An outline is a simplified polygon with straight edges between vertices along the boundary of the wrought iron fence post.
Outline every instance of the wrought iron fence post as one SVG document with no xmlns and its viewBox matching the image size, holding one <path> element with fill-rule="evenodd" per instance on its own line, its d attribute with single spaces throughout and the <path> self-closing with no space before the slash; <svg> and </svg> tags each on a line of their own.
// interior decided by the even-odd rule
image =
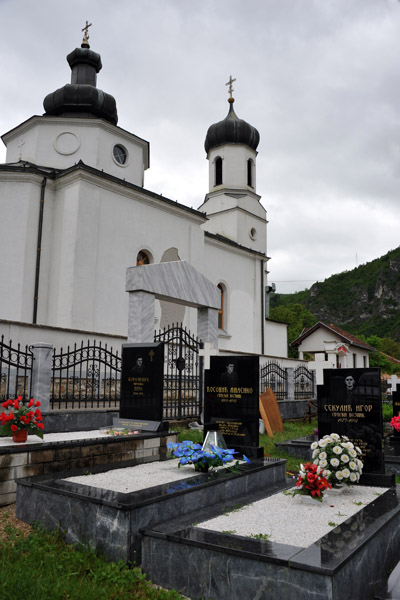
<svg viewBox="0 0 400 600">
<path fill-rule="evenodd" d="M 313 402 L 317 402 L 317 390 L 316 371 L 314 370 L 312 370 L 312 390 L 311 401 Z"/>
<path fill-rule="evenodd" d="M 287 376 L 287 395 L 286 400 L 291 401 L 295 399 L 295 393 L 294 395 L 295 390 L 294 379 L 294 369 L 292 368 L 286 368 Z"/>
<path fill-rule="evenodd" d="M 29 348 L 33 355 L 32 374 L 31 395 L 37 402 L 37 400 L 41 402 L 41 409 L 45 412 L 49 410 L 50 400 L 50 391 L 52 368 L 52 358 L 53 346 L 45 343 L 37 343 L 30 346 Z"/>
</svg>

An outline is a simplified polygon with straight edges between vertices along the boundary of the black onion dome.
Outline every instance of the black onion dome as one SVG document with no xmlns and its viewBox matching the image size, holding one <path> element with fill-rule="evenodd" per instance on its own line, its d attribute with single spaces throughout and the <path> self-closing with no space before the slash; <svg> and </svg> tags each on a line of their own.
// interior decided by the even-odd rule
<svg viewBox="0 0 400 600">
<path fill-rule="evenodd" d="M 82 44 L 82 48 L 77 48 L 66 57 L 71 69 L 71 83 L 47 95 L 43 103 L 46 115 L 91 117 L 96 118 L 102 118 L 116 125 L 118 121 L 116 102 L 113 96 L 104 92 L 96 87 L 97 74 L 102 68 L 101 58 L 99 54 L 91 50 L 87 44 Z"/>
<path fill-rule="evenodd" d="M 207 153 L 212 149 L 223 144 L 242 144 L 247 146 L 256 151 L 260 138 L 258 130 L 244 120 L 238 118 L 233 108 L 233 98 L 230 102 L 229 112 L 225 119 L 210 126 L 207 133 L 204 146 Z"/>
</svg>

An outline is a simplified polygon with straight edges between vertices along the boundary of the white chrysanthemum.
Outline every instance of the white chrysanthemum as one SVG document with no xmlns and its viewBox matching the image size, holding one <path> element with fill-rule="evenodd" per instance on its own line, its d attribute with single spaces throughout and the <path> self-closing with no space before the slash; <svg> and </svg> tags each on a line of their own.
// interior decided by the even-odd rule
<svg viewBox="0 0 400 600">
<path fill-rule="evenodd" d="M 349 438 L 346 436 L 342 436 L 342 440 L 347 441 L 349 441 Z"/>
<path fill-rule="evenodd" d="M 358 473 L 356 473 L 356 477 L 357 481 L 358 482 L 360 478 L 360 474 Z"/>
<path fill-rule="evenodd" d="M 321 475 L 320 474 L 322 470 L 321 466 L 318 466 L 317 471 L 316 470 L 317 475 Z"/>
<path fill-rule="evenodd" d="M 355 449 L 350 449 L 349 452 L 350 456 L 354 458 L 358 457 L 357 456 L 357 453 Z"/>
<path fill-rule="evenodd" d="M 319 440 L 318 444 L 320 448 L 325 448 L 326 444 L 327 444 L 326 440 L 322 439 L 320 440 Z"/>
<path fill-rule="evenodd" d="M 342 474 L 345 479 L 349 478 L 350 476 L 350 472 L 348 468 L 346 468 L 342 470 Z"/>
<path fill-rule="evenodd" d="M 323 452 L 320 452 L 319 457 L 321 459 L 326 459 L 327 457 L 327 455 L 325 451 L 321 451 Z"/>
<path fill-rule="evenodd" d="M 339 459 L 335 458 L 333 458 L 330 460 L 330 464 L 334 467 L 338 467 L 340 463 Z"/>
<path fill-rule="evenodd" d="M 351 472 L 350 475 L 350 481 L 354 483 L 355 482 L 357 482 L 357 474 L 353 472 Z"/>
<path fill-rule="evenodd" d="M 340 436 L 338 434 L 334 433 L 332 433 L 331 435 L 330 433 L 330 438 L 331 436 L 332 440 L 336 441 L 340 440 Z"/>
<path fill-rule="evenodd" d="M 360 469 L 363 467 L 363 464 L 361 460 L 360 459 L 356 459 L 355 461 L 357 465 Z"/>
<path fill-rule="evenodd" d="M 320 467 L 323 469 L 328 465 L 328 463 L 326 459 L 321 459 L 319 462 Z"/>
<path fill-rule="evenodd" d="M 323 441 L 324 439 L 326 443 L 332 443 L 334 441 L 332 437 L 330 435 L 326 435 L 323 437 Z"/>
<path fill-rule="evenodd" d="M 312 454 L 312 458 L 314 459 L 315 458 L 319 455 L 319 450 L 317 449 L 315 449 Z"/>
<path fill-rule="evenodd" d="M 357 466 L 355 462 L 354 461 L 350 461 L 349 464 L 349 468 L 354 471 L 355 470 L 357 469 Z"/>
<path fill-rule="evenodd" d="M 341 481 L 343 479 L 343 475 L 342 471 L 337 471 L 335 475 L 337 480 Z"/>
<path fill-rule="evenodd" d="M 311 449 L 314 450 L 317 448 L 318 448 L 318 442 L 313 442 L 311 445 Z"/>
<path fill-rule="evenodd" d="M 356 445 L 355 449 L 358 454 L 362 454 L 362 453 L 361 449 L 357 446 Z"/>
<path fill-rule="evenodd" d="M 349 461 L 350 460 L 348 455 L 344 453 L 343 453 L 340 458 L 343 463 L 348 463 Z"/>
<path fill-rule="evenodd" d="M 342 453 L 342 448 L 339 446 L 337 445 L 332 448 L 334 449 L 332 449 L 334 453 L 338 455 Z"/>
<path fill-rule="evenodd" d="M 312 464 L 317 465 L 319 465 L 319 459 L 317 458 L 318 459 L 314 459 Z"/>
</svg>

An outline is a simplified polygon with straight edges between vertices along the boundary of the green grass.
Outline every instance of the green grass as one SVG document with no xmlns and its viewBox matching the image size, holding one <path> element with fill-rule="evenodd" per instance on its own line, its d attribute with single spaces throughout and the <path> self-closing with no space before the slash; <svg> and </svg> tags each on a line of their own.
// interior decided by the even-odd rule
<svg viewBox="0 0 400 600">
<path fill-rule="evenodd" d="M 139 568 L 130 568 L 122 560 L 117 563 L 108 562 L 89 549 L 79 550 L 64 543 L 61 535 L 46 533 L 35 529 L 25 538 L 18 535 L 18 532 L 6 526 L 7 539 L 0 541 L 0 599 L 5 600 L 42 600 L 46 598 L 53 600 L 130 600 L 134 599 L 161 600 L 179 600 L 183 597 L 177 592 L 157 589 L 148 582 Z"/>
</svg>

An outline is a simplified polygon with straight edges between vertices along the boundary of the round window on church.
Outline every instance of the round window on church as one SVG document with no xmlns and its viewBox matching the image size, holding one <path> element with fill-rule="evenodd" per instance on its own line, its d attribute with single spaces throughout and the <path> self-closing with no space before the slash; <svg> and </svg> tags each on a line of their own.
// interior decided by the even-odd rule
<svg viewBox="0 0 400 600">
<path fill-rule="evenodd" d="M 128 155 L 127 150 L 121 145 L 118 144 L 114 146 L 113 151 L 113 155 L 116 162 L 120 165 L 125 165 L 127 161 Z"/>
<path fill-rule="evenodd" d="M 249 235 L 252 240 L 256 240 L 257 236 L 257 232 L 255 228 L 251 228 L 251 231 L 250 229 Z"/>
</svg>

